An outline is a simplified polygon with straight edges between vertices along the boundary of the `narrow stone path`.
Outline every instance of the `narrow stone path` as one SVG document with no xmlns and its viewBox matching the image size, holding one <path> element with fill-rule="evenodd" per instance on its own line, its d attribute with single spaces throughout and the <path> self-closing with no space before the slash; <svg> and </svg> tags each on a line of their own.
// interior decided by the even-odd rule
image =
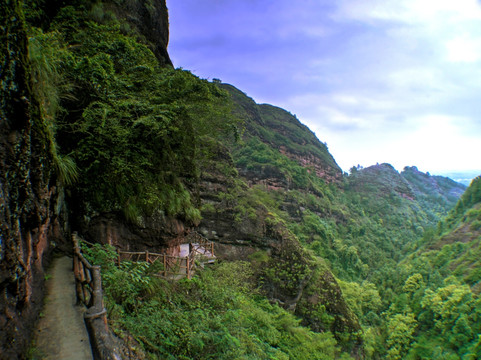
<svg viewBox="0 0 481 360">
<path fill-rule="evenodd" d="M 72 267 L 72 259 L 65 256 L 54 260 L 53 265 L 49 273 L 50 278 L 47 281 L 47 294 L 42 316 L 38 323 L 35 335 L 35 352 L 34 359 L 61 360 L 61 359 L 76 360 L 93 360 L 88 335 L 83 319 L 83 308 L 76 305 L 75 282 Z"/>
</svg>

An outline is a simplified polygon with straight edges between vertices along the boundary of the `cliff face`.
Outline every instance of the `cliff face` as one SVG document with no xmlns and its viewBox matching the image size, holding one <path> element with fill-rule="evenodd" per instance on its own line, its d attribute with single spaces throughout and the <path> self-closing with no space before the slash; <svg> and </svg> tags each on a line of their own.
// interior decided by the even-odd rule
<svg viewBox="0 0 481 360">
<path fill-rule="evenodd" d="M 173 65 L 168 53 L 167 48 L 169 40 L 169 23 L 167 7 L 165 0 L 146 1 L 138 0 L 105 0 L 96 4 L 79 0 L 26 0 L 27 10 L 28 22 L 33 25 L 44 29 L 48 29 L 51 22 L 62 8 L 69 6 L 77 8 L 83 7 L 90 8 L 91 14 L 94 20 L 101 22 L 109 18 L 113 15 L 125 25 L 125 31 L 134 31 L 141 35 L 143 43 L 147 43 L 161 65 Z"/>
<path fill-rule="evenodd" d="M 0 326 L 2 333 L 0 340 L 0 357 L 4 359 L 22 357 L 29 345 L 29 336 L 42 303 L 43 294 L 42 290 L 44 271 L 53 242 L 62 242 L 61 228 L 56 211 L 58 197 L 52 170 L 49 142 L 44 123 L 40 115 L 39 106 L 32 94 L 27 56 L 27 38 L 21 9 L 18 1 L 8 0 L 1 3 L 1 12 L 0 17 L 4 31 L 0 46 L 2 55 L 0 125 L 0 226 L 1 232 L 0 243 L 1 247 L 0 258 Z"/>
<path fill-rule="evenodd" d="M 154 251 L 158 251 L 163 248 L 170 255 L 176 256 L 175 248 L 183 242 L 187 231 L 187 227 L 181 220 L 174 218 L 161 215 L 154 217 L 146 218 L 142 225 L 137 225 L 129 224 L 116 214 L 102 214 L 95 217 L 88 222 L 82 230 L 83 235 L 90 240 L 104 244 L 108 244 L 129 251 L 142 251 L 147 250 Z"/>
<path fill-rule="evenodd" d="M 0 48 L 1 60 L 0 155 L 0 287 L 2 291 L 0 295 L 0 359 L 24 358 L 30 344 L 31 333 L 42 305 L 43 295 L 44 273 L 54 247 L 69 252 L 70 246 L 64 235 L 67 227 L 64 215 L 64 189 L 57 180 L 52 152 L 53 134 L 47 127 L 40 105 L 32 85 L 31 73 L 28 55 L 28 39 L 23 9 L 27 9 L 28 20 L 33 25 L 48 29 L 51 21 L 61 8 L 68 5 L 78 6 L 78 1 L 28 1 L 25 8 L 19 0 L 5 0 L 0 5 L 0 18 L 2 29 Z M 111 11 L 126 20 L 144 36 L 143 41 L 149 45 L 161 65 L 172 65 L 166 49 L 168 41 L 168 17 L 165 1 L 156 1 L 151 4 L 141 1 L 125 1 L 125 4 L 103 2 L 105 13 Z M 162 227 L 169 234 L 179 232 L 180 225 L 175 221 L 166 221 Z M 121 226 L 116 227 L 116 232 L 124 231 Z M 158 224 L 152 227 L 158 229 Z"/>
<path fill-rule="evenodd" d="M 117 15 L 120 20 L 131 25 L 135 31 L 144 37 L 143 41 L 147 42 L 152 51 L 159 61 L 160 65 L 172 65 L 167 49 L 169 38 L 169 33 L 168 12 L 165 0 L 147 1 L 138 0 L 130 1 L 104 1 L 106 9 L 112 9 Z"/>
<path fill-rule="evenodd" d="M 254 249 L 271 249 L 276 241 L 269 239 L 266 223 L 269 211 L 255 195 L 250 196 L 245 194 L 258 188 L 267 193 L 271 191 L 282 193 L 282 206 L 294 220 L 301 216 L 296 197 L 289 196 L 289 191 L 293 189 L 315 193 L 319 193 L 319 189 L 313 186 L 309 181 L 309 177 L 317 178 L 325 184 L 339 185 L 342 178 L 342 172 L 325 145 L 319 141 L 315 135 L 293 115 L 283 109 L 267 104 L 258 105 L 243 92 L 231 85 L 219 84 L 223 89 L 227 90 L 233 102 L 233 111 L 246 129 L 240 142 L 234 143 L 227 141 L 223 145 L 219 144 L 208 164 L 203 170 L 198 191 L 202 204 L 202 212 L 203 220 L 200 225 L 202 231 L 215 241 L 225 244 L 254 247 Z"/>
<path fill-rule="evenodd" d="M 26 2 L 26 13 L 30 24 L 42 28 L 46 34 L 50 31 L 54 34 L 60 31 L 65 41 L 61 46 L 71 48 L 65 55 L 71 59 L 72 54 L 78 54 L 80 46 L 90 47 L 80 33 L 92 23 L 98 24 L 93 26 L 104 26 L 104 31 L 98 29 L 94 43 L 109 54 L 103 54 L 104 58 L 117 59 L 113 54 L 117 51 L 124 54 L 129 50 L 117 48 L 128 47 L 136 42 L 140 45 L 129 59 L 130 54 L 125 56 L 123 66 L 128 67 L 133 65 L 128 61 L 136 62 L 132 58 L 139 53 L 146 54 L 149 48 L 155 56 L 157 61 L 150 53 L 145 56 L 152 60 L 149 66 L 159 65 L 168 68 L 172 65 L 167 49 L 169 35 L 168 14 L 165 0 L 153 1 L 127 0 L 115 1 L 89 2 L 73 0 L 62 1 L 58 0 L 33 0 Z M 103 212 L 94 208 L 91 214 L 86 215 L 83 209 L 79 209 L 79 204 L 83 199 L 71 200 L 71 196 L 66 197 L 72 203 L 71 212 L 72 225 L 91 240 L 136 249 L 167 247 L 178 242 L 185 232 L 182 222 L 171 217 L 160 214 L 145 219 L 138 226 L 127 224 L 124 217 L 119 214 L 120 210 Z M 73 84 L 61 100 L 64 122 L 55 119 L 57 131 L 57 147 L 67 153 L 71 153 L 79 146 L 72 139 L 72 132 L 59 130 L 78 125 L 78 119 L 95 97 L 91 95 L 97 91 L 92 86 L 95 76 L 84 81 L 85 74 L 79 75 L 81 68 L 87 64 L 96 64 L 99 59 L 95 55 L 79 57 L 80 65 L 68 67 L 64 58 L 60 61 L 64 79 Z M 103 36 L 108 37 L 109 31 L 120 33 L 116 42 L 110 38 L 106 42 L 110 45 L 115 44 L 107 50 L 99 45 Z M 105 79 L 104 87 L 111 82 L 114 74 L 110 73 Z M 86 70 L 89 75 L 96 72 L 99 68 Z M 69 194 L 75 193 L 79 187 L 77 183 L 76 188 L 72 188 Z M 116 63 L 116 70 L 118 73 L 120 65 Z M 89 33 L 90 40 L 95 36 Z M 99 69 L 102 74 L 105 69 Z"/>
<path fill-rule="evenodd" d="M 277 149 L 283 154 L 328 183 L 335 183 L 341 181 L 342 177 L 342 171 L 328 150 L 326 145 L 320 142 L 313 132 L 299 121 L 295 116 L 281 108 L 266 104 L 258 105 L 260 114 L 263 120 L 263 126 L 275 132 L 276 136 L 274 138 L 262 137 L 265 142 Z"/>
</svg>

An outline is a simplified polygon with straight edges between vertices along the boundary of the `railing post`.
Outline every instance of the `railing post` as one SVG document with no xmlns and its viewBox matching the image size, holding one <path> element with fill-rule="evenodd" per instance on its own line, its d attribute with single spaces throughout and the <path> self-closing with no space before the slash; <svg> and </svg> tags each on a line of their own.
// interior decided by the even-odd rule
<svg viewBox="0 0 481 360">
<path fill-rule="evenodd" d="M 91 305 L 85 314 L 85 319 L 92 321 L 95 319 L 100 318 L 104 328 L 107 333 L 108 329 L 106 310 L 104 307 L 101 280 L 101 267 L 97 265 L 92 266 L 92 294 Z"/>
<path fill-rule="evenodd" d="M 79 306 L 82 302 L 82 296 L 83 292 L 82 289 L 82 285 L 80 281 L 80 266 L 79 264 L 80 262 L 77 251 L 79 249 L 75 247 L 74 252 L 73 264 L 74 266 L 74 272 L 76 291 L 76 302 Z"/>
<path fill-rule="evenodd" d="M 76 249 L 80 249 L 79 244 L 78 237 L 76 232 L 73 232 L 72 235 L 72 239 L 74 247 L 74 251 Z"/>
<path fill-rule="evenodd" d="M 145 260 L 148 264 L 149 260 L 149 252 L 147 249 L 145 253 L 146 257 L 145 255 Z"/>
<path fill-rule="evenodd" d="M 89 336 L 93 357 L 96 360 L 117 360 L 122 358 L 118 346 L 117 342 L 110 332 L 107 321 L 107 312 L 104 307 L 102 290 L 100 266 L 91 266 L 89 262 L 83 257 L 79 245 L 79 238 L 76 233 L 72 233 L 72 237 L 74 248 L 74 269 L 77 293 L 77 301 L 81 301 L 88 309 L 84 314 L 84 319 Z M 118 253 L 118 259 L 120 262 L 120 253 Z"/>
<path fill-rule="evenodd" d="M 168 276 L 167 275 L 167 269 L 166 258 L 166 254 L 163 254 L 163 258 L 164 272 L 164 277 Z"/>
<path fill-rule="evenodd" d="M 190 251 L 186 258 L 186 264 L 187 262 L 186 267 L 187 267 L 186 272 L 187 278 L 190 279 L 190 261 L 191 253 Z"/>
<path fill-rule="evenodd" d="M 103 297 L 101 279 L 101 267 L 97 265 L 93 265 L 92 268 L 93 293 L 93 307 L 97 309 L 99 311 L 104 311 Z M 107 324 L 107 320 L 105 315 L 103 316 L 105 324 Z"/>
<path fill-rule="evenodd" d="M 107 322 L 107 313 L 103 303 L 100 266 L 92 266 L 91 272 L 92 270 L 93 294 L 93 306 L 89 307 L 85 313 L 84 318 L 89 334 L 93 352 L 94 359 L 103 360 L 107 360 L 122 359 L 116 342 L 112 337 Z"/>
</svg>

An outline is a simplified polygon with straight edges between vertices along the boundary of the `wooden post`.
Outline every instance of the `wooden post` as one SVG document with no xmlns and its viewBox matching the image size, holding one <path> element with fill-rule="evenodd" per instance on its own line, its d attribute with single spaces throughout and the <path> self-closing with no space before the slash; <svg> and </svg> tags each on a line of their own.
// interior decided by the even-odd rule
<svg viewBox="0 0 481 360">
<path fill-rule="evenodd" d="M 84 317 L 85 322 L 89 335 L 94 359 L 107 360 L 122 359 L 117 344 L 110 332 L 107 321 L 107 312 L 104 307 L 102 293 L 100 266 L 92 266 L 91 270 L 92 272 L 93 301 L 93 305 L 85 312 Z"/>
<path fill-rule="evenodd" d="M 186 263 L 187 268 L 186 270 L 187 278 L 190 279 L 190 261 L 191 253 L 190 251 L 186 258 L 186 261 L 187 265 Z"/>
<path fill-rule="evenodd" d="M 75 231 L 72 235 L 73 245 L 74 245 L 74 249 L 79 249 L 79 245 L 78 241 L 77 234 Z"/>
<path fill-rule="evenodd" d="M 79 262 L 80 262 L 77 251 L 79 249 L 75 249 L 74 252 L 74 256 L 73 260 L 74 264 L 74 272 L 76 291 L 76 301 L 77 305 L 80 305 L 82 301 L 82 285 L 80 281 L 80 275 Z"/>
<path fill-rule="evenodd" d="M 103 298 L 101 280 L 101 267 L 97 265 L 93 265 L 95 266 L 92 266 L 92 277 L 93 287 L 94 305 L 100 308 L 103 307 Z"/>
<path fill-rule="evenodd" d="M 167 275 L 167 269 L 166 258 L 166 254 L 163 254 L 163 258 L 164 272 L 164 277 L 168 276 Z"/>
<path fill-rule="evenodd" d="M 145 255 L 145 260 L 148 264 L 149 262 L 149 252 L 150 251 L 146 250 Z"/>
<path fill-rule="evenodd" d="M 90 283 L 92 280 L 91 272 L 89 268 L 87 266 L 83 266 L 83 267 L 85 274 L 85 281 L 88 283 Z"/>
<path fill-rule="evenodd" d="M 105 324 L 106 330 L 108 330 L 107 323 L 107 318 L 106 313 L 104 310 L 103 297 L 101 279 L 101 267 L 97 265 L 92 267 L 92 271 L 93 291 L 93 303 L 92 301 L 93 306 L 99 313 L 103 313 L 101 317 L 104 324 Z"/>
<path fill-rule="evenodd" d="M 87 297 L 86 298 L 85 279 L 85 274 L 84 265 L 80 260 L 79 262 L 79 279 L 81 286 L 82 292 L 82 297 L 81 299 L 84 304 L 85 304 Z"/>
</svg>

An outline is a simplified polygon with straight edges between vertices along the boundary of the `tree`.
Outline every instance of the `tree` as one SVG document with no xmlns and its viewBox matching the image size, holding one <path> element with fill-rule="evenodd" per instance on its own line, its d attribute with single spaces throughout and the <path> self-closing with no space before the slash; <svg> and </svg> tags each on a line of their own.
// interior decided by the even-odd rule
<svg viewBox="0 0 481 360">
<path fill-rule="evenodd" d="M 417 321 L 412 313 L 409 312 L 405 314 L 396 314 L 388 319 L 387 328 L 388 337 L 386 341 L 388 348 L 386 359 L 395 360 L 403 359 L 405 355 L 408 351 L 414 338 L 413 335 L 417 325 Z"/>
<path fill-rule="evenodd" d="M 423 278 L 421 274 L 417 273 L 408 278 L 405 283 L 403 287 L 403 291 L 412 294 L 421 288 L 425 286 Z"/>
</svg>

